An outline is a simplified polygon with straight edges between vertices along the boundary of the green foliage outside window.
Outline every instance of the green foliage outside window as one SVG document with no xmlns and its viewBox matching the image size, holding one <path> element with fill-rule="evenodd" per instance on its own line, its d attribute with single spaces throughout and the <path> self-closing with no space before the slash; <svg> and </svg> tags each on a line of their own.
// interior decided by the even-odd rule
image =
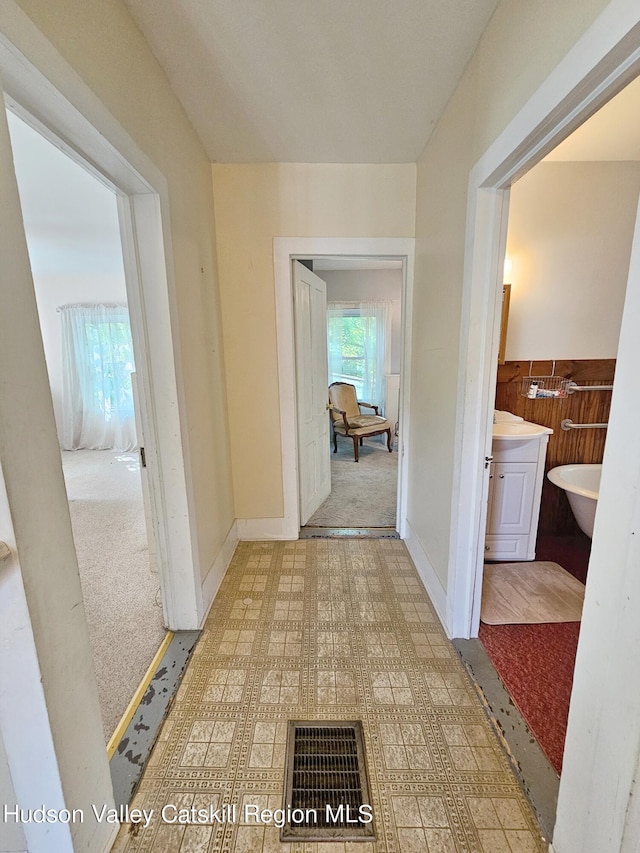
<svg viewBox="0 0 640 853">
<path fill-rule="evenodd" d="M 116 412 L 120 414 L 133 413 L 133 403 L 131 373 L 134 369 L 133 351 L 130 327 L 128 318 L 121 320 L 115 318 L 111 321 L 93 322 L 85 321 L 85 333 L 89 366 L 93 374 L 92 386 L 94 411 L 103 412 L 107 421 Z"/>
<path fill-rule="evenodd" d="M 354 310 L 353 314 L 328 318 L 328 346 L 332 367 L 330 382 L 343 381 L 350 382 L 356 386 L 358 397 L 362 396 L 364 383 L 373 381 L 376 368 L 375 361 L 368 357 L 367 353 L 375 350 L 376 326 L 376 317 L 364 316 Z M 368 340 L 368 347 L 364 344 Z"/>
</svg>

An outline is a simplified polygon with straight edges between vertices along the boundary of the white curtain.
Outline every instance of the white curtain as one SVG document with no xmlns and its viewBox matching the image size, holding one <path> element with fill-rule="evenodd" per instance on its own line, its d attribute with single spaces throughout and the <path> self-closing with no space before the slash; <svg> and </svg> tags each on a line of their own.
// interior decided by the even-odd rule
<svg viewBox="0 0 640 853">
<path fill-rule="evenodd" d="M 388 325 L 390 314 L 390 301 L 340 302 L 330 301 L 328 305 L 328 350 L 329 382 L 340 381 L 349 382 L 355 385 L 358 399 L 384 408 L 385 378 L 388 341 Z"/>
<path fill-rule="evenodd" d="M 63 383 L 63 424 L 62 447 L 68 450 L 83 449 L 112 449 L 122 451 L 136 448 L 136 438 L 131 373 L 135 370 L 129 317 L 126 305 L 102 304 L 76 304 L 61 306 Z"/>
</svg>

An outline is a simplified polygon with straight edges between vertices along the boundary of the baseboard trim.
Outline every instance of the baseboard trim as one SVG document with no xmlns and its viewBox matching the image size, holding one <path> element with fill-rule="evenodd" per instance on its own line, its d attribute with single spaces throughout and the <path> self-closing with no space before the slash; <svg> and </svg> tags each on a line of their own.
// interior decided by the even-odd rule
<svg viewBox="0 0 640 853">
<path fill-rule="evenodd" d="M 422 544 L 407 520 L 404 541 L 424 586 L 449 639 L 450 634 L 446 619 L 447 605 L 447 594 Z"/>
<path fill-rule="evenodd" d="M 237 522 L 234 521 L 224 542 L 221 547 L 202 584 L 202 591 L 203 613 L 200 625 L 202 627 L 219 589 L 225 574 L 233 556 L 239 540 L 237 530 Z"/>
<path fill-rule="evenodd" d="M 285 517 L 277 518 L 254 518 L 236 519 L 237 528 L 238 538 L 241 541 L 276 540 L 296 540 L 299 536 L 299 528 L 292 526 L 291 520 Z"/>
</svg>

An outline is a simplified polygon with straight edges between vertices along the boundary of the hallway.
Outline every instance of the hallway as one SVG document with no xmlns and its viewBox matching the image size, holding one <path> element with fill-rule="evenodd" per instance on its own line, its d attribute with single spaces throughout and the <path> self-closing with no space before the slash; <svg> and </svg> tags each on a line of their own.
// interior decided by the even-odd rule
<svg viewBox="0 0 640 853">
<path fill-rule="evenodd" d="M 442 630 L 403 543 L 395 540 L 326 539 L 289 542 L 247 542 L 239 544 L 131 807 L 154 810 L 148 825 L 123 825 L 113 851 L 144 851 L 232 853 L 285 850 L 295 853 L 342 853 L 348 851 L 448 851 L 481 850 L 490 853 L 526 853 L 545 850 L 531 811 L 455 651 Z M 363 720 L 376 843 L 307 842 L 280 843 L 276 825 L 242 819 L 245 804 L 278 810 L 282 805 L 287 720 Z M 226 804 L 237 805 L 237 820 L 196 822 L 193 810 L 219 809 Z M 178 809 L 187 809 L 191 823 L 177 823 Z"/>
</svg>

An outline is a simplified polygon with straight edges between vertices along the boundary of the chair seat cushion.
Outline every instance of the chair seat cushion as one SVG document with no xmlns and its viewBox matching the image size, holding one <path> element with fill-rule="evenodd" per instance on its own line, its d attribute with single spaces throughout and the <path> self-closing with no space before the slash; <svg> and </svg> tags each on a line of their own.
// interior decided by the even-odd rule
<svg viewBox="0 0 640 853">
<path fill-rule="evenodd" d="M 391 423 L 383 417 L 371 415 L 361 415 L 348 418 L 350 427 L 347 433 L 343 423 L 338 422 L 334 422 L 334 430 L 340 434 L 357 435 L 365 435 L 374 432 L 381 432 L 391 428 Z"/>
<path fill-rule="evenodd" d="M 365 428 L 374 427 L 379 428 L 379 425 L 385 423 L 386 419 L 382 417 L 373 415 L 361 415 L 348 417 L 347 418 L 351 428 Z"/>
</svg>

